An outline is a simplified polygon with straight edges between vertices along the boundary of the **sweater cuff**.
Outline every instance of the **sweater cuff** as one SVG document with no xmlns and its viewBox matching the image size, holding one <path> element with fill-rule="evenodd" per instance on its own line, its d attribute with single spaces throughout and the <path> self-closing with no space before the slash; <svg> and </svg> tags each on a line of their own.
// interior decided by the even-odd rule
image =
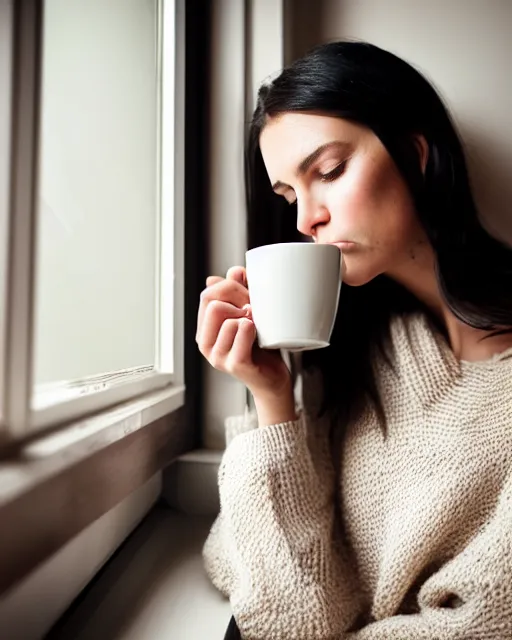
<svg viewBox="0 0 512 640">
<path fill-rule="evenodd" d="M 251 416 L 244 425 L 246 431 L 240 431 L 232 441 L 226 452 L 229 457 L 235 456 L 247 460 L 252 456 L 259 462 L 272 460 L 276 461 L 288 458 L 291 452 L 296 450 L 298 444 L 306 441 L 305 417 L 300 412 L 298 419 L 293 421 L 258 427 L 256 418 Z M 248 427 L 253 419 L 256 426 L 252 428 Z"/>
<path fill-rule="evenodd" d="M 302 412 L 302 408 L 296 403 L 296 412 L 299 417 L 297 420 L 279 424 L 267 425 L 259 428 L 257 415 L 255 410 L 250 410 L 246 405 L 244 414 L 240 415 L 232 416 L 226 418 L 224 424 L 224 431 L 226 448 L 229 446 L 236 436 L 258 429 L 269 429 L 274 430 L 275 427 L 286 425 L 286 429 L 290 425 L 297 425 L 300 420 L 300 416 Z"/>
</svg>

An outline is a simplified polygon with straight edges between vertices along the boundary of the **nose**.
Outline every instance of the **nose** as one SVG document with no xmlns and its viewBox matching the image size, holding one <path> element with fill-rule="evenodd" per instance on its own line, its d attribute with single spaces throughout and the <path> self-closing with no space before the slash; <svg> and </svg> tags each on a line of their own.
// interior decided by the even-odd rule
<svg viewBox="0 0 512 640">
<path fill-rule="evenodd" d="M 297 202 L 297 230 L 304 235 L 315 238 L 319 227 L 328 224 L 330 220 L 330 214 L 327 208 L 321 203 L 316 201 L 310 197 L 298 197 Z"/>
</svg>

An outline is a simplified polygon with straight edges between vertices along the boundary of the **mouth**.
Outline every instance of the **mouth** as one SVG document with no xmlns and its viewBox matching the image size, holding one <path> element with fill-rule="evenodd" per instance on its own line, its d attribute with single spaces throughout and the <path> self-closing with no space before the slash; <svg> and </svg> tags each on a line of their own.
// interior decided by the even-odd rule
<svg viewBox="0 0 512 640">
<path fill-rule="evenodd" d="M 350 241 L 341 241 L 337 242 L 327 243 L 338 247 L 341 251 L 349 251 L 356 248 L 357 247 L 357 243 Z"/>
</svg>

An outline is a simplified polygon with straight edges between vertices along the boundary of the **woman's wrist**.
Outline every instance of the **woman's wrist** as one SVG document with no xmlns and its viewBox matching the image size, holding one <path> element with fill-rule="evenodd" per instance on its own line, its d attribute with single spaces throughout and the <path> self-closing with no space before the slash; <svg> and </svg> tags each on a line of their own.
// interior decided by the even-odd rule
<svg viewBox="0 0 512 640">
<path fill-rule="evenodd" d="M 258 417 L 259 426 L 267 426 L 296 420 L 297 416 L 292 384 L 286 385 L 283 389 L 265 392 L 253 393 L 255 407 Z"/>
</svg>

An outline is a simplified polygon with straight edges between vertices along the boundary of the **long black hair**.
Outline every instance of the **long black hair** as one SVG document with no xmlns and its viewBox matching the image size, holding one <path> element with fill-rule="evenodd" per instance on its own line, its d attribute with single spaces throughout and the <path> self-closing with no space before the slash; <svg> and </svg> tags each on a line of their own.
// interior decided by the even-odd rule
<svg viewBox="0 0 512 640">
<path fill-rule="evenodd" d="M 368 126 L 381 140 L 404 178 L 412 194 L 419 219 L 434 250 L 438 282 L 446 303 L 458 318 L 472 327 L 492 331 L 506 331 L 512 328 L 512 252 L 509 247 L 489 234 L 481 224 L 472 194 L 462 145 L 447 110 L 431 84 L 412 66 L 389 52 L 363 42 L 335 42 L 319 46 L 284 70 L 272 82 L 261 87 L 248 135 L 246 159 L 246 184 L 249 244 L 251 248 L 263 244 L 301 240 L 296 225 L 296 210 L 273 192 L 264 166 L 259 144 L 260 134 L 268 119 L 287 112 L 311 112 L 337 116 Z M 317 367 L 323 376 L 325 410 L 347 420 L 357 414 L 369 399 L 383 418 L 372 367 L 372 354 L 379 349 L 384 353 L 391 315 L 419 310 L 422 304 L 403 287 L 383 275 L 360 287 L 342 286 L 339 308 L 330 347 L 305 354 L 302 361 L 307 368 Z M 423 135 L 428 145 L 428 161 L 423 173 L 414 140 L 416 135 Z"/>
</svg>

